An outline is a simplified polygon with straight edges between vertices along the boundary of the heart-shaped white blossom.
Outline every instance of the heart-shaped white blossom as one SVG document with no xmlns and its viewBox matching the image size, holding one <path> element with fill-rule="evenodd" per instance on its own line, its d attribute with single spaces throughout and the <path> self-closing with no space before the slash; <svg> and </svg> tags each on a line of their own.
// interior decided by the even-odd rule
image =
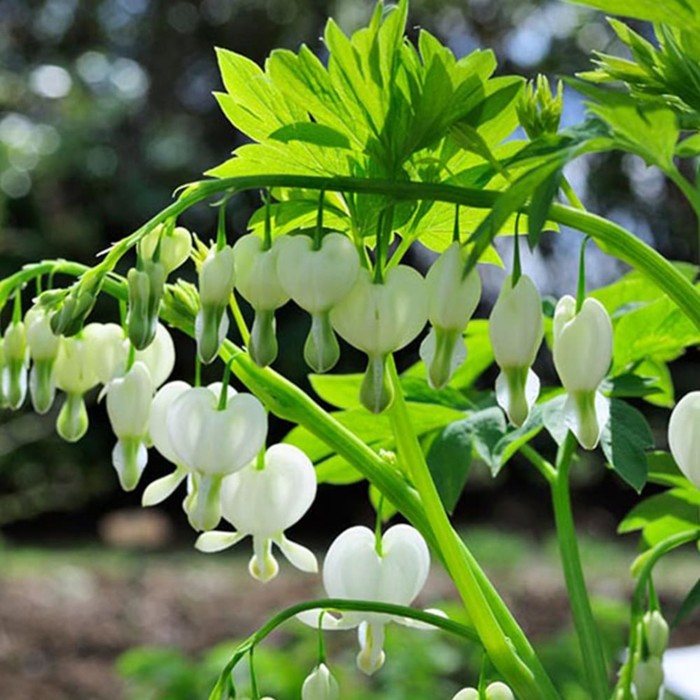
<svg viewBox="0 0 700 700">
<path fill-rule="evenodd" d="M 685 395 L 676 405 L 672 412 L 668 427 L 668 440 L 671 452 L 679 468 L 688 479 L 700 489 L 700 391 L 694 391 Z"/>
<path fill-rule="evenodd" d="M 425 584 L 430 568 L 429 551 L 424 539 L 416 529 L 408 525 L 400 524 L 387 529 L 378 548 L 375 533 L 363 526 L 352 527 L 340 534 L 331 545 L 324 561 L 323 572 L 324 587 L 329 597 L 353 600 L 367 600 L 407 606 L 411 604 Z M 357 627 L 360 649 L 357 659 L 358 667 L 368 675 L 377 671 L 384 663 L 383 641 L 384 637 L 384 625 L 392 621 L 417 626 L 403 618 L 380 613 L 356 612 L 345 612 L 340 619 L 324 613 L 321 623 L 325 629 L 345 629 Z M 319 626 L 319 612 L 310 611 L 297 616 L 308 625 Z"/>
<path fill-rule="evenodd" d="M 252 536 L 254 553 L 249 568 L 252 575 L 259 580 L 266 581 L 277 575 L 278 567 L 271 551 L 272 543 L 276 544 L 289 561 L 296 567 L 304 571 L 315 572 L 317 568 L 316 558 L 309 550 L 287 539 L 283 532 L 293 525 L 308 511 L 316 495 L 316 477 L 313 464 L 302 451 L 292 445 L 280 444 L 269 447 L 262 461 L 252 463 L 241 470 L 224 479 L 221 492 L 222 516 L 235 527 L 235 532 L 214 531 L 201 535 L 196 545 L 199 550 L 208 552 L 219 551 L 235 544 L 248 535 Z"/>
</svg>

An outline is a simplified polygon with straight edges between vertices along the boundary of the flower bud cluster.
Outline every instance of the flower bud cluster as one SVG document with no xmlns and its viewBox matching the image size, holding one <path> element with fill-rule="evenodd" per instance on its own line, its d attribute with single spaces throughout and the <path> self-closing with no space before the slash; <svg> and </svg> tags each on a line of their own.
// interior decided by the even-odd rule
<svg viewBox="0 0 700 700">
<path fill-rule="evenodd" d="M 635 655 L 635 662 L 633 674 L 633 682 L 637 700 L 656 700 L 663 684 L 664 676 L 662 658 L 669 642 L 669 626 L 658 609 L 645 612 L 640 624 L 641 638 L 641 647 Z"/>
</svg>

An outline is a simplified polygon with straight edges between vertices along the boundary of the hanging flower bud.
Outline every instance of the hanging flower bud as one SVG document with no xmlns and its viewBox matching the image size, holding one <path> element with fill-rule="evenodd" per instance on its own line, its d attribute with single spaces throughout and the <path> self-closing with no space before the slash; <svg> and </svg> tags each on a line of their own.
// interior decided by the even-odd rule
<svg viewBox="0 0 700 700">
<path fill-rule="evenodd" d="M 700 391 L 695 391 L 687 394 L 677 403 L 671 414 L 668 429 L 668 440 L 671 452 L 679 468 L 685 476 L 700 489 Z"/>
<path fill-rule="evenodd" d="M 35 306 L 26 313 L 25 320 L 27 339 L 27 344 L 32 362 L 29 378 L 30 394 L 34 410 L 40 414 L 44 414 L 50 410 L 55 397 L 55 383 L 53 375 L 54 366 L 60 343 L 60 337 L 55 335 L 51 329 L 49 315 L 43 307 Z"/>
<path fill-rule="evenodd" d="M 166 272 L 164 267 L 161 263 L 150 260 L 140 260 L 138 269 L 131 268 L 127 275 L 129 295 L 128 307 L 127 328 L 129 338 L 134 347 L 139 350 L 146 348 L 154 339 L 158 322 L 160 305 L 164 290 Z"/>
<path fill-rule="evenodd" d="M 390 404 L 393 397 L 386 381 L 384 369 L 386 358 L 389 354 L 402 348 L 414 339 L 425 325 L 428 307 L 425 291 L 425 281 L 417 271 L 407 266 L 399 265 L 388 271 L 384 283 L 373 283 L 368 270 L 362 269 L 352 290 L 331 312 L 331 320 L 339 335 L 349 343 L 368 355 L 368 365 L 361 389 L 360 399 L 365 407 L 376 413 L 383 411 Z"/>
<path fill-rule="evenodd" d="M 118 475 L 121 486 L 126 491 L 131 491 L 136 487 L 147 462 L 147 452 L 145 443 L 154 388 L 150 374 L 145 364 L 136 361 L 131 369 L 122 377 L 111 381 L 106 390 L 106 407 L 111 426 L 117 438 L 117 442 L 112 453 L 112 463 Z"/>
<path fill-rule="evenodd" d="M 294 566 L 303 571 L 316 573 L 317 569 L 316 558 L 310 550 L 287 539 L 283 532 L 300 520 L 310 507 L 316 495 L 316 474 L 312 463 L 302 451 L 291 445 L 279 444 L 268 448 L 261 463 L 252 463 L 224 480 L 221 493 L 223 517 L 233 525 L 236 531 L 232 533 L 220 531 L 210 532 L 201 535 L 196 545 L 200 551 L 213 552 L 232 546 L 248 535 L 252 535 L 254 554 L 250 562 L 249 570 L 253 578 L 266 582 L 278 574 L 278 565 L 272 554 L 273 542 Z"/>
<path fill-rule="evenodd" d="M 636 700 L 657 700 L 661 688 L 663 684 L 664 676 L 663 668 L 661 660 L 656 657 L 650 657 L 646 660 L 641 660 L 636 663 L 633 675 L 633 681 L 636 692 Z"/>
<path fill-rule="evenodd" d="M 7 398 L 5 396 L 4 391 L 2 385 L 2 375 L 4 372 L 5 363 L 4 350 L 4 340 L 0 335 L 0 408 L 7 408 L 8 406 Z"/>
<path fill-rule="evenodd" d="M 659 610 L 655 610 L 646 612 L 643 618 L 642 624 L 648 652 L 650 656 L 661 658 L 666 650 L 669 640 L 669 626 Z"/>
<path fill-rule="evenodd" d="M 498 681 L 488 685 L 485 691 L 486 700 L 516 700 L 510 688 L 502 682 Z"/>
<path fill-rule="evenodd" d="M 212 249 L 204 261 L 199 274 L 199 292 L 201 308 L 196 318 L 195 331 L 199 356 L 205 364 L 212 362 L 218 354 L 219 348 L 228 331 L 229 322 L 227 312 L 227 308 L 234 283 L 234 262 L 233 249 L 227 245 L 219 250 Z"/>
<path fill-rule="evenodd" d="M 432 326 L 430 332 L 420 347 L 420 355 L 428 369 L 428 381 L 433 388 L 441 388 L 446 385 L 455 370 L 466 359 L 466 351 L 462 338 L 463 333 L 478 304 L 481 293 L 481 284 L 478 272 L 474 269 L 467 277 L 463 276 L 464 264 L 460 244 L 454 241 L 432 265 L 426 277 L 426 283 L 428 303 L 428 319 Z"/>
<path fill-rule="evenodd" d="M 352 600 L 368 600 L 409 606 L 421 590 L 428 576 L 430 565 L 429 551 L 424 539 L 416 529 L 403 523 L 387 529 L 379 544 L 372 530 L 363 526 L 352 527 L 340 534 L 331 545 L 324 561 L 323 580 L 328 597 Z M 338 618 L 329 613 L 324 614 L 320 622 L 324 629 L 348 629 L 357 627 L 360 646 L 357 662 L 359 669 L 369 675 L 381 668 L 385 659 L 383 648 L 385 625 L 392 621 L 412 627 L 424 627 L 404 618 L 385 614 L 349 611 Z M 297 615 L 302 622 L 318 628 L 320 615 L 316 610 Z"/>
<path fill-rule="evenodd" d="M 83 328 L 84 323 L 95 304 L 99 287 L 99 281 L 90 289 L 81 284 L 74 286 L 62 302 L 59 309 L 51 315 L 51 328 L 56 335 L 62 335 L 68 337 L 75 335 Z"/>
<path fill-rule="evenodd" d="M 479 700 L 479 694 L 477 689 L 472 687 L 468 688 L 464 688 L 459 691 L 453 696 L 452 700 Z"/>
<path fill-rule="evenodd" d="M 4 365 L 2 369 L 2 392 L 10 408 L 17 409 L 21 407 L 26 396 L 27 384 L 27 369 L 29 357 L 26 338 L 26 330 L 23 321 L 18 321 L 10 324 L 6 331 L 3 344 L 4 356 Z"/>
<path fill-rule="evenodd" d="M 506 412 L 510 421 L 519 428 L 526 420 L 539 394 L 540 385 L 539 378 L 530 368 L 533 364 L 544 335 L 544 325 L 539 292 L 531 279 L 522 274 L 516 285 L 512 286 L 512 274 L 505 279 L 489 320 L 489 334 L 496 362 L 501 370 L 496 381 L 496 397 L 499 404 Z"/>
<path fill-rule="evenodd" d="M 171 228 L 161 223 L 139 241 L 137 248 L 139 257 L 144 260 L 156 260 L 161 263 L 165 270 L 166 276 L 178 268 L 189 258 L 192 246 L 192 237 L 189 231 L 183 227 Z"/>
<path fill-rule="evenodd" d="M 288 302 L 289 296 L 282 287 L 277 270 L 280 245 L 274 245 L 269 249 L 263 250 L 263 240 L 254 234 L 250 234 L 239 239 L 233 247 L 236 287 L 242 296 L 253 308 L 255 313 L 248 350 L 254 361 L 260 366 L 267 366 L 277 358 L 278 348 L 275 330 L 274 311 Z"/>
<path fill-rule="evenodd" d="M 555 310 L 553 330 L 554 337 L 553 356 L 555 367 L 564 388 L 568 395 L 564 410 L 568 426 L 584 449 L 594 449 L 597 445 L 602 431 L 609 417 L 609 402 L 598 390 L 610 366 L 612 355 L 612 327 L 609 315 L 600 302 L 588 297 L 577 314 L 576 301 L 572 296 L 564 296 L 558 303 Z"/>
<path fill-rule="evenodd" d="M 74 442 L 83 437 L 88 427 L 88 418 L 83 395 L 99 383 L 99 379 L 96 368 L 101 336 L 104 331 L 104 326 L 95 323 L 87 325 L 77 336 L 61 339 L 54 369 L 54 375 L 57 387 L 66 393 L 66 398 L 57 419 L 57 432 L 65 441 Z"/>
<path fill-rule="evenodd" d="M 347 296 L 356 280 L 360 269 L 360 258 L 350 238 L 338 233 L 331 233 L 322 237 L 319 250 L 313 249 L 313 240 L 306 235 L 284 236 L 274 243 L 279 248 L 277 269 L 280 283 L 287 294 L 295 303 L 311 315 L 312 324 L 304 348 L 304 357 L 307 364 L 316 372 L 326 372 L 335 365 L 339 357 L 339 347 L 329 319 L 330 310 Z"/>
<path fill-rule="evenodd" d="M 338 684 L 328 668 L 324 663 L 320 663 L 305 680 L 302 686 L 301 695 L 302 700 L 339 700 L 340 693 Z"/>
</svg>

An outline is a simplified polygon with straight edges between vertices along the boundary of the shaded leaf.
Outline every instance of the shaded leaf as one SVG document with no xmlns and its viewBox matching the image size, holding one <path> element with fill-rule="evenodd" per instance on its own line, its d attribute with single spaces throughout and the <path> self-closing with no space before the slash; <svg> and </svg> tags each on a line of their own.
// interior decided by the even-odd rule
<svg viewBox="0 0 700 700">
<path fill-rule="evenodd" d="M 459 421 L 446 426 L 435 439 L 432 443 L 426 457 L 427 463 L 443 504 L 448 512 L 452 513 L 457 503 L 465 485 L 468 477 L 472 459 L 472 428 L 463 421 Z"/>
</svg>

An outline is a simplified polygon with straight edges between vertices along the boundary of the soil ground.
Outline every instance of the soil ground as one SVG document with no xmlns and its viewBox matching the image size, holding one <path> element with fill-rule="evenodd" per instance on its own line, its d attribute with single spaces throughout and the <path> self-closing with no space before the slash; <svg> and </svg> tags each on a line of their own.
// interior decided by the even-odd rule
<svg viewBox="0 0 700 700">
<path fill-rule="evenodd" d="M 318 580 L 296 572 L 284 562 L 280 576 L 265 586 L 253 581 L 247 574 L 247 552 L 204 555 L 189 551 L 156 553 L 110 550 L 96 545 L 63 549 L 6 548 L 0 551 L 0 697 L 4 700 L 120 700 L 124 689 L 114 667 L 117 656 L 131 647 L 143 645 L 178 647 L 192 656 L 226 639 L 248 635 L 277 608 L 322 594 Z M 569 626 L 569 611 L 552 543 L 538 543 L 502 533 L 475 530 L 467 539 L 528 633 L 540 640 Z M 600 599 L 625 600 L 632 585 L 627 570 L 635 552 L 615 543 L 584 539 L 582 550 L 593 594 Z M 697 551 L 688 550 L 662 565 L 656 582 L 669 612 L 674 610 L 698 577 Z M 434 605 L 454 597 L 450 582 L 436 565 L 418 605 Z M 674 632 L 673 645 L 700 643 L 700 618 L 696 615 Z"/>
</svg>

